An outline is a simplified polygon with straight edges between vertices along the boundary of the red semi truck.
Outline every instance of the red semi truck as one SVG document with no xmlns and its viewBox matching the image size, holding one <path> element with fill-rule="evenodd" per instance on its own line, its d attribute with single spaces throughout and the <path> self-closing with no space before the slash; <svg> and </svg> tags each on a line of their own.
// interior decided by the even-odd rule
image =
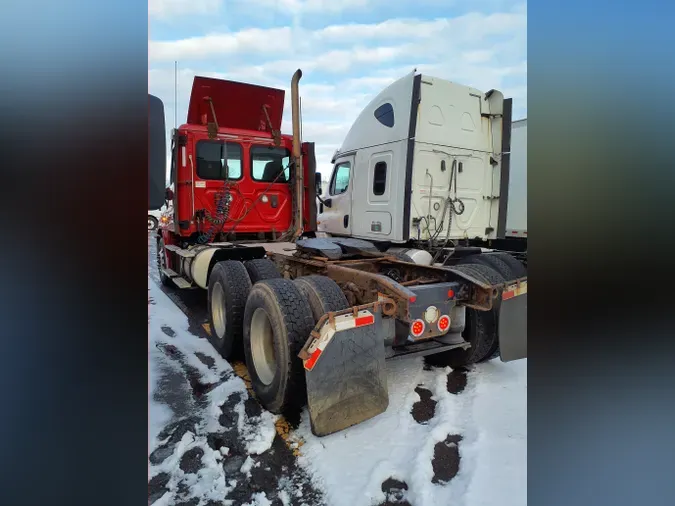
<svg viewBox="0 0 675 506">
<path fill-rule="evenodd" d="M 245 359 L 254 391 L 263 406 L 274 413 L 294 412 L 308 405 L 313 433 L 320 436 L 336 432 L 385 411 L 388 401 L 385 361 L 420 354 L 436 365 L 460 366 L 500 357 L 504 362 L 526 357 L 526 304 L 527 280 L 523 266 L 508 254 L 456 247 L 441 265 L 418 265 L 405 256 L 390 253 L 380 244 L 351 237 L 317 238 L 314 143 L 301 141 L 299 83 L 302 73 L 298 69 L 291 82 L 293 135 L 280 133 L 285 91 L 242 83 L 199 77 L 194 80 L 186 122 L 171 135 L 171 183 L 175 190 L 158 197 L 156 185 L 151 186 L 151 206 L 161 198 L 173 203 L 173 220 L 160 225 L 157 235 L 158 265 L 162 283 L 184 289 L 207 289 L 208 314 L 213 344 L 226 359 L 241 356 Z M 159 130 L 164 128 L 160 101 L 150 96 L 152 152 L 159 153 Z M 159 182 L 161 165 L 157 154 L 149 164 L 150 177 Z"/>
</svg>

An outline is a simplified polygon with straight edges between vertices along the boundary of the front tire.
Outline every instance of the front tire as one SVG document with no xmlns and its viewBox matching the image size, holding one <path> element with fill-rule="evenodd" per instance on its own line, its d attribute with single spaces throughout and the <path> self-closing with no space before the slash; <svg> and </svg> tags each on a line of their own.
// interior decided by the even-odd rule
<svg viewBox="0 0 675 506">
<path fill-rule="evenodd" d="M 167 266 L 167 254 L 164 241 L 161 237 L 157 241 L 157 265 L 160 279 L 162 284 L 167 287 L 172 287 L 173 283 L 170 277 L 164 274 L 163 271 Z"/>
<path fill-rule="evenodd" d="M 309 337 L 314 325 L 312 314 L 308 302 L 292 281 L 284 279 L 269 279 L 255 284 L 251 290 L 246 305 L 244 317 L 244 352 L 247 366 L 253 389 L 262 406 L 273 413 L 294 417 L 306 403 L 306 388 L 303 364 L 298 354 Z"/>
<path fill-rule="evenodd" d="M 243 264 L 237 261 L 221 261 L 215 265 L 210 275 L 208 283 L 208 314 L 213 345 L 225 359 L 237 358 L 241 356 L 242 344 L 244 311 L 251 284 L 248 274 Z"/>
<path fill-rule="evenodd" d="M 148 215 L 148 232 L 152 232 L 158 229 L 158 220 L 153 216 Z"/>
</svg>

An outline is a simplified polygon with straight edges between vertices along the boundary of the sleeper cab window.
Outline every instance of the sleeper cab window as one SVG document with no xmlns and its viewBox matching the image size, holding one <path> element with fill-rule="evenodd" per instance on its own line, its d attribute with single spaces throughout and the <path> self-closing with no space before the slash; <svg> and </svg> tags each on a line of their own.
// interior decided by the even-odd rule
<svg viewBox="0 0 675 506">
<path fill-rule="evenodd" d="M 198 177 L 205 180 L 222 180 L 226 179 L 235 180 L 240 179 L 242 175 L 241 163 L 242 161 L 242 149 L 240 145 L 235 143 L 213 140 L 202 140 L 197 142 L 197 164 L 196 169 Z"/>
<path fill-rule="evenodd" d="M 384 194 L 386 189 L 387 166 L 386 162 L 381 161 L 377 162 L 374 168 L 373 181 L 373 194 L 376 196 L 380 196 Z"/>
<path fill-rule="evenodd" d="M 385 103 L 379 107 L 374 111 L 374 115 L 377 120 L 383 125 L 390 128 L 394 127 L 394 113 L 393 106 L 389 103 Z"/>
</svg>

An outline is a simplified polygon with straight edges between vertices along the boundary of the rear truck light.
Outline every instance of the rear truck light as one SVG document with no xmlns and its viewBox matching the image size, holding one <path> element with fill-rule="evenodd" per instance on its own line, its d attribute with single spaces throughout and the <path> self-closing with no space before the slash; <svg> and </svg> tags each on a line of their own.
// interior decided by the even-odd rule
<svg viewBox="0 0 675 506">
<path fill-rule="evenodd" d="M 303 361 L 304 368 L 309 371 L 313 369 L 317 361 L 326 347 L 332 339 L 336 332 L 342 331 L 375 324 L 375 317 L 370 311 L 362 310 L 355 316 L 351 314 L 335 316 L 335 327 L 327 320 L 320 330 L 318 338 L 314 340 L 307 350 L 310 357 Z"/>
<path fill-rule="evenodd" d="M 449 289 L 447 294 L 449 299 L 450 299 L 454 298 L 455 294 L 454 290 L 453 289 Z"/>
<path fill-rule="evenodd" d="M 440 311 L 434 306 L 429 306 L 425 311 L 423 316 L 425 321 L 430 324 L 435 322 L 438 318 L 440 314 Z"/>
<path fill-rule="evenodd" d="M 416 301 L 416 296 L 412 296 L 409 298 L 409 302 L 411 303 L 415 303 Z"/>
<path fill-rule="evenodd" d="M 416 319 L 411 325 L 411 333 L 414 337 L 418 337 L 422 335 L 424 332 L 425 328 L 425 324 L 423 320 L 419 319 Z"/>
<path fill-rule="evenodd" d="M 439 318 L 437 325 L 439 330 L 440 331 L 444 333 L 447 332 L 450 327 L 451 321 L 450 317 L 446 315 L 444 315 Z"/>
</svg>

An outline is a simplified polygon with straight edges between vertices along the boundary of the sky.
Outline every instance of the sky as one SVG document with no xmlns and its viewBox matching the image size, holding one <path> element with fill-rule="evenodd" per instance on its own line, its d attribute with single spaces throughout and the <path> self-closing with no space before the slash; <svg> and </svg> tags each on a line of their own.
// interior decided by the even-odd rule
<svg viewBox="0 0 675 506">
<path fill-rule="evenodd" d="M 164 100 L 168 129 L 174 127 L 174 110 L 179 125 L 185 122 L 192 81 L 195 74 L 287 89 L 282 132 L 290 134 L 290 79 L 296 68 L 303 71 L 300 87 L 303 111 L 303 140 L 316 142 L 317 170 L 330 173 L 330 159 L 360 112 L 384 87 L 413 70 L 485 91 L 497 89 L 513 99 L 513 119 L 527 117 L 527 53 L 526 49 L 527 15 L 526 2 L 505 0 L 390 0 L 149 0 L 149 92 Z M 174 107 L 174 61 L 178 62 L 177 107 Z"/>
</svg>

